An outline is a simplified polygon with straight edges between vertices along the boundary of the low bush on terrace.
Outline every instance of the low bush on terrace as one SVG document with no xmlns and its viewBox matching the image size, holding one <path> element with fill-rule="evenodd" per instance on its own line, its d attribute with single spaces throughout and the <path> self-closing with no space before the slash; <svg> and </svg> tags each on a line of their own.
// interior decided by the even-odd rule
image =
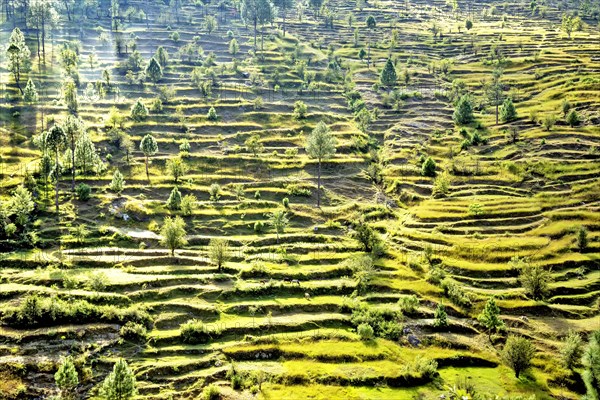
<svg viewBox="0 0 600 400">
<path fill-rule="evenodd" d="M 137 306 L 122 308 L 111 305 L 94 305 L 84 300 L 63 300 L 55 296 L 44 298 L 34 294 L 26 297 L 18 307 L 6 307 L 2 313 L 2 322 L 7 325 L 19 327 L 38 327 L 77 323 L 83 321 L 113 323 L 123 324 L 129 322 L 135 322 L 149 329 L 153 327 L 153 319 L 145 308 Z"/>
<path fill-rule="evenodd" d="M 401 312 L 390 308 L 373 308 L 364 303 L 360 303 L 352 309 L 351 322 L 353 326 L 358 327 L 366 325 L 372 328 L 374 336 L 385 338 L 392 340 L 397 340 L 401 337 L 403 327 L 401 323 L 400 323 L 403 317 Z"/>
</svg>

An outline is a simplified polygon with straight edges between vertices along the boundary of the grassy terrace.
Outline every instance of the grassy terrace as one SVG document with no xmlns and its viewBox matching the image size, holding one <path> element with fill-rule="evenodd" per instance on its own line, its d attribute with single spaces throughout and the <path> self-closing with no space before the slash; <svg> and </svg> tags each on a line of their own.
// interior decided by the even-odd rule
<svg viewBox="0 0 600 400">
<path fill-rule="evenodd" d="M 585 338 L 600 327 L 600 41 L 597 16 L 582 14 L 583 26 L 569 37 L 561 28 L 562 9 L 549 1 L 533 16 L 528 2 L 460 2 L 456 14 L 449 3 L 435 0 L 352 2 L 329 0 L 321 13 L 309 5 L 288 11 L 284 37 L 281 9 L 274 23 L 259 27 L 257 52 L 254 48 L 252 24 L 244 23 L 232 1 L 202 6 L 183 1 L 178 22 L 172 8 L 152 2 L 122 0 L 118 31 L 111 30 L 111 17 L 98 12 L 70 21 L 63 14 L 46 40 L 46 65 L 38 61 L 35 29 L 23 27 L 32 56 L 31 71 L 23 75 L 22 87 L 30 77 L 38 89 L 38 103 L 25 104 L 7 64 L 4 46 L 0 58 L 0 200 L 6 205 L 17 186 L 32 180 L 36 206 L 26 226 L 36 240 L 0 236 L 0 398 L 37 398 L 58 394 L 53 377 L 63 356 L 72 355 L 79 373 L 78 397 L 100 398 L 99 387 L 117 359 L 125 357 L 135 375 L 140 399 L 197 399 L 213 384 L 225 399 L 432 399 L 472 385 L 479 394 L 575 399 L 585 394 L 581 363 L 566 369 L 558 355 L 569 330 Z M 89 185 L 92 197 L 84 201 L 72 192 L 68 146 L 58 187 L 59 219 L 54 210 L 54 182 L 41 171 L 42 152 L 34 137 L 67 117 L 60 49 L 78 40 L 78 112 L 97 153 L 95 171 L 76 168 L 75 185 Z M 307 138 L 322 120 L 336 139 L 336 153 L 321 163 L 321 206 L 316 208 L 318 163 L 306 150 Z M 528 338 L 535 348 L 531 367 L 518 378 L 501 357 L 508 336 Z M 518 117 L 499 124 L 485 89 L 497 65 L 502 67 L 503 96 L 512 98 Z M 355 236 L 363 223 L 384 246 L 380 253 L 374 252 L 367 280 L 352 268 L 352 261 L 370 252 Z M 169 216 L 183 217 L 187 242 L 172 254 L 161 242 L 161 226 Z M 535 298 L 522 285 L 523 262 L 539 267 L 551 278 L 543 297 Z M 492 334 L 476 319 L 493 295 L 506 328 Z M 170 55 L 157 83 L 130 76 L 143 72 L 160 45 Z M 372 340 L 362 340 L 359 327 L 361 310 L 387 318 Z M 462 125 L 452 120 L 456 101 L 466 92 L 472 96 L 474 120 Z M 196 198 L 189 213 L 168 208 L 167 201 L 173 188 Z M 211 239 L 228 239 L 228 259 L 220 269 L 211 258 Z M 34 321 L 19 319 L 18 312 L 34 296 L 47 309 Z M 149 133 L 156 139 L 158 151 L 149 158 L 148 177 L 140 140 Z M 398 76 L 393 89 L 380 84 L 380 74 L 389 57 Z M 278 234 L 269 223 L 270 213 L 284 211 L 290 223 Z M 138 98 L 150 109 L 147 117 L 137 121 L 129 116 Z M 144 327 L 145 335 L 131 339 L 122 329 L 128 320 Z M 168 164 L 181 154 L 187 170 L 174 180 Z M 203 327 L 198 337 L 187 339 L 182 329 L 192 319 Z M 0 43 L 9 43 L 13 20 L 0 23 Z M 567 100 L 581 121 L 571 127 L 562 108 Z M 352 102 L 353 95 L 370 113 L 371 121 L 363 122 Z M 111 185 L 117 168 L 126 182 L 118 195 Z M 126 8 L 144 10 L 149 19 L 123 16 Z M 138 72 L 131 66 L 132 44 L 142 59 Z M 436 309 L 444 305 L 448 324 L 439 327 Z M 428 156 L 435 162 L 434 175 L 422 173 Z M 307 108 L 303 118 L 296 117 L 295 102 L 303 101 Z M 401 303 L 410 294 L 419 302 L 409 311 Z M 216 17 L 217 28 L 207 33 L 207 15 Z M 86 92 L 100 81 L 106 95 Z M 587 242 L 583 249 L 577 235 L 585 227 Z M 332 28 L 324 24 L 328 9 L 334 15 Z M 376 19 L 376 28 L 366 26 L 369 15 Z M 221 189 L 217 199 L 210 192 L 216 183 Z M 254 137 L 259 145 L 253 150 L 247 141 Z M 121 37 L 128 47 L 116 52 Z M 239 49 L 232 53 L 231 40 L 236 39 Z M 243 382 L 234 385 L 233 369 Z M 6 217 L 1 230 L 15 218 Z"/>
</svg>

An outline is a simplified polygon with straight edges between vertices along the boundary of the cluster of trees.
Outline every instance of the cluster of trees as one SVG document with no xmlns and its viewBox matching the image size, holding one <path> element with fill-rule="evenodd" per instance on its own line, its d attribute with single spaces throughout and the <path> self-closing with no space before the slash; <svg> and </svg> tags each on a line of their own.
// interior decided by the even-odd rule
<svg viewBox="0 0 600 400">
<path fill-rule="evenodd" d="M 99 391 L 100 398 L 106 400 L 128 400 L 134 397 L 137 393 L 135 375 L 125 360 L 121 358 L 114 364 L 113 369 L 106 377 L 100 386 Z M 59 390 L 60 396 L 55 400 L 73 400 L 79 398 L 80 381 L 76 366 L 72 357 L 65 357 L 54 376 L 56 385 Z"/>
</svg>

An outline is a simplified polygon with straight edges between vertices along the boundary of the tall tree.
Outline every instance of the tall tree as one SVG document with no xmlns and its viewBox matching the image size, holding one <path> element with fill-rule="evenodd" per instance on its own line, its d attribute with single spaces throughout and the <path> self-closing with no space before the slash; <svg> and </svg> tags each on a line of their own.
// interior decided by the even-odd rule
<svg viewBox="0 0 600 400">
<path fill-rule="evenodd" d="M 53 150 L 55 157 L 55 203 L 57 218 L 59 214 L 59 187 L 60 167 L 59 158 L 61 150 L 64 146 L 67 140 L 67 138 L 64 129 L 59 125 L 55 125 L 47 134 L 46 138 L 46 142 L 49 149 Z"/>
<path fill-rule="evenodd" d="M 149 180 L 149 170 L 148 166 L 149 162 L 149 157 L 157 153 L 158 151 L 158 146 L 156 141 L 152 135 L 148 134 L 143 137 L 143 138 L 140 144 L 140 149 L 143 153 L 145 157 L 145 166 L 148 182 Z"/>
<path fill-rule="evenodd" d="M 73 79 L 69 77 L 65 81 L 63 85 L 63 96 L 69 112 L 72 114 L 77 114 L 78 110 L 78 96 L 77 87 Z"/>
<path fill-rule="evenodd" d="M 282 13 L 283 25 L 283 36 L 287 35 L 286 34 L 286 20 L 287 14 L 289 10 L 293 9 L 295 2 L 295 0 L 274 0 L 274 3 L 281 12 Z"/>
<path fill-rule="evenodd" d="M 515 373 L 516 378 L 519 378 L 520 374 L 526 370 L 531 366 L 531 362 L 535 354 L 535 348 L 529 339 L 521 337 L 513 336 L 509 336 L 503 349 L 501 354 L 502 358 L 508 366 L 512 368 Z"/>
<path fill-rule="evenodd" d="M 493 71 L 491 80 L 485 85 L 485 91 L 491 106 L 495 106 L 495 111 L 496 125 L 498 125 L 499 111 L 499 106 L 503 103 L 504 99 L 504 86 L 502 82 L 502 78 L 503 72 L 501 69 L 497 68 Z"/>
<path fill-rule="evenodd" d="M 72 191 L 76 190 L 75 189 L 75 181 L 76 159 L 75 161 L 76 144 L 79 138 L 85 129 L 83 121 L 78 117 L 72 115 L 68 115 L 65 121 L 64 125 L 64 129 L 69 145 L 71 152 L 72 187 Z"/>
<path fill-rule="evenodd" d="M 369 69 L 370 67 L 370 63 L 371 59 L 370 55 L 371 45 L 371 36 L 373 31 L 376 27 L 376 22 L 375 18 L 371 15 L 369 15 L 366 20 L 366 26 L 369 31 L 368 40 L 368 45 L 367 64 Z"/>
<path fill-rule="evenodd" d="M 223 265 L 229 258 L 229 243 L 226 239 L 214 238 L 209 241 L 209 255 L 210 259 L 213 263 L 217 265 L 219 273 L 221 270 Z"/>
<path fill-rule="evenodd" d="M 257 52 L 257 39 L 258 25 L 271 21 L 273 17 L 273 4 L 268 0 L 242 0 L 241 11 L 242 18 L 246 24 L 250 24 L 253 26 L 254 38 L 254 51 Z"/>
<path fill-rule="evenodd" d="M 22 32 L 19 28 L 15 28 L 12 32 L 9 41 L 7 49 L 8 61 L 8 70 L 12 73 L 18 88 L 23 95 L 23 90 L 20 85 L 21 75 L 29 71 L 31 67 L 31 61 L 30 59 L 31 53 L 26 43 L 25 38 Z"/>
<path fill-rule="evenodd" d="M 287 217 L 287 213 L 282 210 L 278 210 L 270 214 L 269 222 L 276 232 L 277 243 L 279 243 L 279 235 L 283 233 L 289 222 Z"/>
<path fill-rule="evenodd" d="M 185 238 L 186 233 L 185 228 L 185 222 L 181 217 L 177 216 L 173 218 L 169 217 L 165 218 L 163 226 L 161 229 L 161 244 L 169 248 L 172 256 L 174 256 L 176 249 L 183 246 L 187 244 L 187 240 Z"/>
<path fill-rule="evenodd" d="M 320 121 L 309 136 L 306 145 L 306 150 L 310 157 L 317 159 L 318 163 L 318 176 L 317 203 L 317 207 L 320 207 L 321 170 L 321 165 L 322 161 L 331 157 L 335 154 L 336 148 L 336 143 L 335 139 L 327 125 L 324 122 Z"/>
<path fill-rule="evenodd" d="M 111 373 L 106 378 L 102 384 L 100 391 L 103 398 L 107 400 L 128 400 L 137 394 L 136 385 L 136 380 L 135 376 L 125 360 L 121 358 L 115 364 Z"/>
<path fill-rule="evenodd" d="M 49 28 L 51 29 L 55 27 L 59 19 L 59 15 L 56 9 L 56 2 L 53 0 L 30 0 L 30 12 L 28 18 L 28 23 L 36 29 L 38 59 L 43 58 L 44 64 L 46 59 L 45 46 L 45 39 Z M 40 48 L 42 51 L 42 57 L 40 57 Z M 63 0 L 63 2 L 68 3 L 68 0 Z M 69 15 L 69 21 L 70 19 L 70 13 Z"/>
</svg>

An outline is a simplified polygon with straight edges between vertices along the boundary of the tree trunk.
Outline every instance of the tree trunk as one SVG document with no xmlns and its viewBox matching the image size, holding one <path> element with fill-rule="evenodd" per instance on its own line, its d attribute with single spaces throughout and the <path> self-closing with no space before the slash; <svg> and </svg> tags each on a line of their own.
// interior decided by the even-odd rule
<svg viewBox="0 0 600 400">
<path fill-rule="evenodd" d="M 283 35 L 285 38 L 286 32 L 286 12 L 284 9 L 283 18 Z"/>
<path fill-rule="evenodd" d="M 72 167 L 72 191 L 76 190 L 75 189 L 75 142 L 73 137 L 71 143 Z"/>
<path fill-rule="evenodd" d="M 496 125 L 498 125 L 498 113 L 499 105 L 497 100 L 496 105 L 496 111 L 495 115 L 496 119 Z"/>
<path fill-rule="evenodd" d="M 149 177 L 148 160 L 148 156 L 146 156 L 145 161 L 145 166 L 147 178 L 148 181 L 150 181 Z"/>
<path fill-rule="evenodd" d="M 46 35 L 45 28 L 45 19 L 43 13 L 42 16 L 42 47 L 43 61 L 44 65 L 46 61 L 45 56 L 45 33 Z"/>
<path fill-rule="evenodd" d="M 319 209 L 320 205 L 320 197 L 321 179 L 321 159 L 319 159 L 318 162 L 318 180 L 317 199 L 317 206 Z"/>
<path fill-rule="evenodd" d="M 256 54 L 257 48 L 257 20 L 255 17 L 254 22 L 254 50 Z"/>
<path fill-rule="evenodd" d="M 59 190 L 58 186 L 59 182 L 59 161 L 58 148 L 55 149 L 56 154 L 55 175 L 55 180 L 56 178 L 55 185 L 55 203 L 57 219 L 59 218 Z"/>
</svg>

